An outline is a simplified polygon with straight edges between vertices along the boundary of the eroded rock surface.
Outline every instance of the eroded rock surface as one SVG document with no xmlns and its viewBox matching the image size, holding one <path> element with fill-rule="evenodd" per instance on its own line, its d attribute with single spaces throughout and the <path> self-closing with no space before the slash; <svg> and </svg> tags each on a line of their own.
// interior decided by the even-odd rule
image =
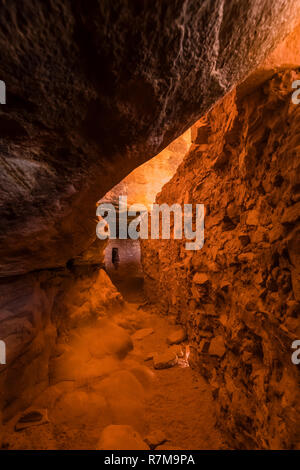
<svg viewBox="0 0 300 470">
<path fill-rule="evenodd" d="M 7 354 L 6 365 L 0 365 L 0 408 L 3 412 L 3 420 L 9 419 L 19 410 L 28 407 L 37 395 L 43 391 L 49 384 L 61 380 L 73 380 L 75 376 L 85 373 L 86 377 L 93 370 L 98 371 L 96 362 L 86 367 L 80 367 L 84 360 L 90 359 L 88 348 L 82 345 L 77 357 L 67 354 L 70 349 L 63 339 L 72 331 L 73 335 L 72 340 L 76 347 L 76 340 L 86 326 L 99 321 L 107 316 L 107 310 L 114 311 L 122 308 L 123 299 L 104 271 L 98 267 L 87 266 L 68 269 L 32 273 L 7 280 L 2 279 L 0 285 L 0 337 L 5 341 Z M 109 352 L 115 351 L 116 357 L 122 357 L 131 347 L 130 336 L 121 337 L 117 330 L 107 325 L 101 324 L 97 330 L 101 346 L 98 350 L 98 355 L 104 355 L 103 348 Z M 113 370 L 113 363 L 107 363 L 106 370 Z M 101 334 L 105 335 L 105 340 L 101 340 Z M 63 359 L 64 368 L 59 367 Z M 67 359 L 70 369 L 66 367 Z"/>
<path fill-rule="evenodd" d="M 142 247 L 146 292 L 152 301 L 159 304 L 159 309 L 177 317 L 178 321 L 187 327 L 191 352 L 190 361 L 206 378 L 213 388 L 219 415 L 219 422 L 232 448 L 291 448 L 299 446 L 299 368 L 291 363 L 291 346 L 294 339 L 299 338 L 299 258 L 296 247 L 299 243 L 299 141 L 300 107 L 291 102 L 292 81 L 299 78 L 299 71 L 288 70 L 277 74 L 246 96 L 238 89 L 233 91 L 192 129 L 193 144 L 189 153 L 171 180 L 157 197 L 158 203 L 203 203 L 205 207 L 205 245 L 200 251 L 186 251 L 185 240 L 143 240 Z"/>
<path fill-rule="evenodd" d="M 299 0 L 254 0 L 249 3 L 219 0 L 205 3 L 201 0 L 168 2 L 159 0 L 148 3 L 104 0 L 88 2 L 55 0 L 51 2 L 27 1 L 21 8 L 17 0 L 1 2 L 0 13 L 0 79 L 6 82 L 8 103 L 0 108 L 1 148 L 1 190 L 0 275 L 5 276 L 43 268 L 61 266 L 85 249 L 95 236 L 95 202 L 137 165 L 156 154 L 190 126 L 238 81 L 259 64 L 280 39 L 295 26 L 300 6 Z"/>
<path fill-rule="evenodd" d="M 119 370 L 120 362 L 130 349 L 131 341 L 127 333 L 120 333 L 120 342 L 108 344 L 107 357 L 101 348 L 91 351 L 85 348 L 89 366 L 76 354 L 78 334 L 111 310 L 122 306 L 122 300 L 100 267 L 102 244 L 95 243 L 95 202 L 135 167 L 159 152 L 193 123 L 236 83 L 261 62 L 274 45 L 292 29 L 298 16 L 300 0 L 255 0 L 248 4 L 219 0 L 215 2 L 189 1 L 163 2 L 159 0 L 149 3 L 115 1 L 87 2 L 54 0 L 50 2 L 27 1 L 20 9 L 19 2 L 5 0 L 0 5 L 0 77 L 7 85 L 7 104 L 0 107 L 0 198 L 1 216 L 0 239 L 0 277 L 26 275 L 4 279 L 0 285 L 0 338 L 6 340 L 8 359 L 0 374 L 0 419 L 7 420 L 36 401 L 35 407 L 50 407 L 54 419 L 60 423 L 67 419 L 81 431 L 82 423 L 101 419 L 104 427 L 115 420 L 131 424 L 132 417 L 137 419 L 142 412 L 131 398 L 133 390 L 142 394 L 140 380 L 147 383 L 147 373 L 130 363 L 127 370 Z M 274 293 L 284 291 L 288 314 L 283 326 L 289 332 L 296 329 L 297 304 L 289 292 L 299 293 L 297 241 L 293 228 L 297 212 L 285 195 L 282 222 L 268 228 L 269 243 L 287 240 L 287 250 L 277 251 L 287 264 L 268 263 L 267 276 Z M 228 338 L 222 346 L 219 337 L 224 337 L 223 322 L 201 325 L 201 347 L 194 347 L 193 358 L 210 351 L 215 352 L 212 383 L 228 418 L 227 407 L 233 392 L 219 368 L 220 357 L 233 377 L 233 367 L 222 347 L 228 348 Z M 224 189 L 222 171 L 235 140 L 236 116 L 240 111 L 233 98 L 230 117 L 235 123 L 229 134 L 217 118 L 214 130 L 219 132 L 221 150 L 212 149 L 216 160 L 212 169 L 207 155 L 201 155 L 212 130 L 195 128 L 193 155 L 201 156 L 209 171 L 220 171 L 220 188 Z M 279 382 L 274 407 L 280 409 L 279 396 L 291 407 L 293 395 L 282 376 L 294 383 L 274 352 L 269 352 L 270 338 L 266 332 L 260 342 L 267 352 L 268 370 L 252 380 L 257 381 L 275 371 L 269 382 Z M 263 189 L 275 201 L 289 178 L 296 174 L 290 158 L 282 176 L 270 171 L 269 185 L 278 189 Z M 264 238 L 264 231 L 253 229 L 261 216 L 247 203 L 250 233 L 241 233 L 238 238 L 244 247 L 252 243 L 255 236 Z M 257 132 L 249 155 L 242 155 L 241 174 L 251 172 L 257 149 L 268 137 Z M 41 427 L 35 445 L 47 448 L 58 445 L 69 448 L 62 434 L 54 439 Z M 236 305 L 234 300 L 226 334 L 245 324 L 252 343 L 257 328 L 236 320 Z M 240 220 L 233 204 L 223 219 L 225 230 L 234 230 Z M 271 429 L 271 439 L 277 444 L 274 421 L 267 427 L 264 416 L 249 417 L 253 426 Z M 281 91 L 272 95 L 266 89 L 265 94 L 272 96 L 267 117 L 263 114 L 263 129 L 282 96 Z M 294 430 L 294 419 L 289 415 L 290 431 L 278 420 L 285 445 L 290 444 Z M 229 426 L 232 433 L 244 426 L 245 418 L 234 409 Z M 194 439 L 207 417 L 196 416 L 194 405 L 186 416 L 190 422 L 197 417 Z M 256 255 L 244 249 L 235 263 L 256 263 Z M 210 295 L 210 278 L 208 274 L 204 283 L 195 283 L 201 295 Z M 220 283 L 222 292 L 229 293 L 233 266 L 229 263 L 228 278 Z M 205 304 L 205 314 L 215 318 L 219 300 Z M 252 108 L 242 110 L 245 118 L 256 119 L 256 100 Z M 242 378 L 238 375 L 237 403 L 244 400 Z M 172 294 L 173 313 L 177 313 L 177 277 Z M 175 389 L 185 412 L 185 390 Z M 194 304 L 191 323 L 202 317 Z M 124 385 L 124 400 L 112 393 Z M 13 436 L 14 448 L 24 448 L 23 443 Z M 256 445 L 268 446 L 258 432 Z M 243 360 L 254 352 L 243 347 Z M 91 390 L 88 382 L 101 377 Z M 212 327 L 215 333 L 216 345 L 210 340 Z M 241 445 L 249 445 L 248 440 L 241 434 Z M 274 121 L 269 125 L 283 127 L 282 121 Z M 264 392 L 268 399 L 273 398 L 273 390 Z M 205 436 L 205 446 L 211 447 L 213 443 Z M 179 261 L 171 269 L 182 269 Z M 181 283 L 189 294 L 189 283 Z M 289 111 L 284 108 L 286 119 L 290 119 Z M 282 143 L 272 142 L 277 150 Z M 107 336 L 109 325 L 101 332 Z M 88 390 L 81 390 L 83 382 Z M 126 321 L 132 327 L 131 318 Z"/>
</svg>

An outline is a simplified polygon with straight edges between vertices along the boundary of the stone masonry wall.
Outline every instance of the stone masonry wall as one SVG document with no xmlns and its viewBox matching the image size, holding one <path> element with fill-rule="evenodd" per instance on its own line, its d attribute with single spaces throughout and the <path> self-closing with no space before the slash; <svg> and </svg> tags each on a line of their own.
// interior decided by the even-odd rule
<svg viewBox="0 0 300 470">
<path fill-rule="evenodd" d="M 258 88 L 247 95 L 245 88 L 234 90 L 192 128 L 192 148 L 170 182 L 166 184 L 157 198 L 157 203 L 205 203 L 205 245 L 200 251 L 186 251 L 183 240 L 148 240 L 142 242 L 142 260 L 145 272 L 145 290 L 152 302 L 158 303 L 162 312 L 176 316 L 178 321 L 186 326 L 191 348 L 191 364 L 201 372 L 211 384 L 216 402 L 218 421 L 231 447 L 244 449 L 287 448 L 299 447 L 299 367 L 291 363 L 291 345 L 294 339 L 300 339 L 299 322 L 299 243 L 300 190 L 299 171 L 300 137 L 300 107 L 291 102 L 292 83 L 300 74 L 292 70 L 278 73 Z"/>
</svg>

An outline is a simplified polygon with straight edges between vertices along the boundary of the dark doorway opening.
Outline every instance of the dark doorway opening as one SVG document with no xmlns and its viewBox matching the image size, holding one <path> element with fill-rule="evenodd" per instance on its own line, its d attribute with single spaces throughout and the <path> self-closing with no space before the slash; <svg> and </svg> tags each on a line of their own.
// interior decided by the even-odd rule
<svg viewBox="0 0 300 470">
<path fill-rule="evenodd" d="M 115 269 L 118 269 L 119 263 L 120 261 L 119 252 L 118 248 L 114 247 L 112 249 L 112 263 Z"/>
</svg>

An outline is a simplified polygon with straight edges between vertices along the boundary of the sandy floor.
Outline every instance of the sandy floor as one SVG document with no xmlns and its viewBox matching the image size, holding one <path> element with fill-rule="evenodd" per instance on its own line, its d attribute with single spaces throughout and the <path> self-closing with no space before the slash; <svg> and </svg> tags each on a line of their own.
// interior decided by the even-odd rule
<svg viewBox="0 0 300 470">
<path fill-rule="evenodd" d="M 182 449 L 218 449 L 222 447 L 222 439 L 215 425 L 213 400 L 208 385 L 200 375 L 189 367 L 182 367 L 178 365 L 172 368 L 160 370 L 155 370 L 149 365 L 156 375 L 152 394 L 148 398 L 146 406 L 146 420 L 152 430 L 160 429 L 164 431 L 169 440 L 170 446 Z M 166 348 L 166 337 L 174 326 L 165 319 L 153 313 L 146 323 L 154 329 L 154 333 L 140 341 L 135 341 L 135 349 L 131 354 L 140 360 L 152 351 L 163 352 Z"/>
<path fill-rule="evenodd" d="M 98 361 L 94 358 L 88 361 L 84 368 L 88 370 L 91 361 L 95 361 L 96 369 L 104 364 L 113 369 L 97 375 L 76 375 L 67 380 L 58 381 L 43 393 L 34 403 L 32 407 L 47 409 L 50 423 L 31 427 L 17 433 L 14 428 L 18 416 L 6 426 L 6 433 L 3 447 L 13 449 L 95 449 L 102 431 L 109 424 L 129 424 L 139 431 L 143 439 L 150 432 L 159 430 L 164 432 L 168 440 L 165 445 L 179 449 L 218 449 L 223 448 L 221 436 L 215 426 L 214 405 L 209 387 L 201 376 L 183 363 L 168 369 L 158 370 L 154 369 L 152 360 L 144 361 L 149 353 L 165 351 L 168 347 L 166 339 L 170 331 L 175 327 L 151 308 L 141 307 L 143 297 L 140 291 L 135 293 L 132 284 L 127 297 L 128 302 L 123 310 L 109 319 L 126 330 L 126 334 L 133 334 L 140 328 L 153 328 L 153 333 L 142 339 L 133 340 L 134 347 L 125 357 L 118 361 L 112 356 Z M 126 289 L 123 285 L 122 292 L 126 297 Z M 89 331 L 81 334 L 90 335 Z"/>
</svg>

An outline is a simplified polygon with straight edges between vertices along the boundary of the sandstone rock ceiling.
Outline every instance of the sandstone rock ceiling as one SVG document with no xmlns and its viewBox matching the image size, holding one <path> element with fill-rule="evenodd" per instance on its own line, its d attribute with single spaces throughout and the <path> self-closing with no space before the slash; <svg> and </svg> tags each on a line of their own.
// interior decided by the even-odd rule
<svg viewBox="0 0 300 470">
<path fill-rule="evenodd" d="M 202 1 L 198 0 L 102 1 L 32 0 L 20 4 L 17 0 L 2 0 L 0 7 L 0 79 L 5 81 L 7 88 L 7 105 L 1 105 L 0 114 L 1 173 L 0 178 L 1 221 L 0 244 L 1 276 L 23 273 L 32 270 L 62 265 L 69 259 L 84 249 L 94 236 L 95 224 L 95 202 L 135 167 L 158 153 L 192 124 L 235 84 L 257 66 L 277 43 L 293 28 L 300 8 L 300 0 Z"/>
</svg>

